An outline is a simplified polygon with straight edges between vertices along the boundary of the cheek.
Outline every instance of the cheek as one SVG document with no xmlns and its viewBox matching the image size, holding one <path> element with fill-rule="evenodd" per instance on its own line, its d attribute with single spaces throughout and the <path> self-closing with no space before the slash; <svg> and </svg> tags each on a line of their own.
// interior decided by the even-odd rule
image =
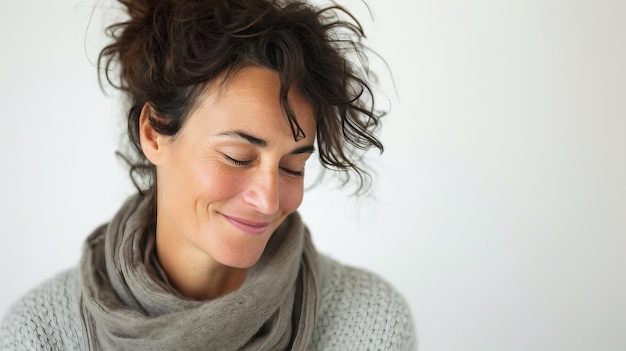
<svg viewBox="0 0 626 351">
<path fill-rule="evenodd" d="M 301 177 L 296 179 L 291 179 L 286 181 L 281 184 L 280 201 L 281 209 L 286 213 L 290 213 L 295 211 L 300 205 L 303 199 L 303 182 Z"/>
<path fill-rule="evenodd" d="M 198 185 L 198 191 L 203 197 L 212 199 L 214 201 L 230 198 L 234 196 L 241 191 L 240 187 L 244 183 L 236 173 L 222 167 L 216 166 L 218 167 L 210 167 L 206 169 L 199 169 L 196 175 L 196 181 Z"/>
</svg>

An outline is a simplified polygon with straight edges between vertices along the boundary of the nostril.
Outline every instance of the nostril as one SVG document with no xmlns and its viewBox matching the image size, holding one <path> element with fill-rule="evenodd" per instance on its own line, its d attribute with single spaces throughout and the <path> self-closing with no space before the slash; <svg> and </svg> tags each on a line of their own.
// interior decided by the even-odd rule
<svg viewBox="0 0 626 351">
<path fill-rule="evenodd" d="M 279 197 L 278 184 L 270 185 L 269 182 L 263 186 L 252 186 L 244 192 L 244 201 L 248 204 L 252 206 L 258 211 L 265 214 L 275 214 L 279 207 Z"/>
</svg>

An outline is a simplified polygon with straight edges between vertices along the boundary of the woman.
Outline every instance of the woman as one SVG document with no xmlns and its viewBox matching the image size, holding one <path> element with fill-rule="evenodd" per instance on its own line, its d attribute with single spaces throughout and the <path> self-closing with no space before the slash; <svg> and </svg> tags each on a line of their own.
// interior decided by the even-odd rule
<svg viewBox="0 0 626 351">
<path fill-rule="evenodd" d="M 359 150 L 383 147 L 374 134 L 380 120 L 367 81 L 367 68 L 356 65 L 364 59 L 361 28 L 348 12 L 336 6 L 320 10 L 305 2 L 248 0 L 224 1 L 120 0 L 129 14 L 128 20 L 109 27 L 113 42 L 101 51 L 100 62 L 107 80 L 124 92 L 129 101 L 128 132 L 135 154 L 129 162 L 138 193 L 127 200 L 113 219 L 88 236 L 80 266 L 56 276 L 21 299 L 4 319 L 0 331 L 0 349 L 109 350 L 408 350 L 416 347 L 409 307 L 395 290 L 375 275 L 341 264 L 316 252 L 307 230 L 296 211 L 302 200 L 305 162 L 315 152 L 324 166 L 346 175 L 355 174 L 361 189 L 367 188 L 367 174 L 359 164 Z"/>
</svg>

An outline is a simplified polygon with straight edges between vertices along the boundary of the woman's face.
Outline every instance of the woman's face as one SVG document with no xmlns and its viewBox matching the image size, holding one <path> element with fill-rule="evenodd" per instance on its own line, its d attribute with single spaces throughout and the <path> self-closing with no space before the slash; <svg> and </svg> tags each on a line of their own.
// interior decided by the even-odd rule
<svg viewBox="0 0 626 351">
<path fill-rule="evenodd" d="M 248 268 L 257 262 L 273 232 L 285 218 L 299 207 L 303 197 L 303 179 L 305 163 L 312 152 L 316 129 L 312 107 L 295 88 L 289 92 L 290 103 L 306 137 L 296 141 L 286 121 L 278 99 L 280 86 L 278 73 L 258 67 L 249 67 L 243 69 L 221 86 L 210 88 L 200 97 L 198 105 L 179 132 L 173 137 L 162 136 L 151 130 L 151 136 L 146 138 L 142 134 L 142 147 L 152 144 L 146 154 L 157 170 L 157 240 L 167 240 L 170 249 L 197 263 L 198 259 L 238 268 Z"/>
</svg>

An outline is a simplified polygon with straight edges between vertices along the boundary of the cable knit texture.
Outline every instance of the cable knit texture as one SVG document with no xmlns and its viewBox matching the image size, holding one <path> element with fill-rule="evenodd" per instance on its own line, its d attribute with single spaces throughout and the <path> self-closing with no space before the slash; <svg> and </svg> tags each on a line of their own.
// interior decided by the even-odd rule
<svg viewBox="0 0 626 351">
<path fill-rule="evenodd" d="M 414 327 L 409 309 L 404 299 L 386 282 L 375 274 L 359 269 L 343 265 L 328 257 L 322 256 L 323 276 L 321 305 L 314 331 L 308 347 L 310 351 L 333 350 L 341 351 L 356 350 L 416 350 L 416 341 Z M 0 350 L 85 350 L 80 311 L 80 291 L 79 278 L 77 269 L 72 269 L 58 275 L 31 291 L 15 304 L 2 321 L 0 328 Z"/>
<path fill-rule="evenodd" d="M 82 342 L 82 324 L 80 314 L 80 288 L 78 278 L 78 271 L 74 269 L 60 274 L 31 291 L 15 304 L 5 317 L 0 328 L 0 350 L 4 351 L 13 350 L 81 350 Z"/>
</svg>

